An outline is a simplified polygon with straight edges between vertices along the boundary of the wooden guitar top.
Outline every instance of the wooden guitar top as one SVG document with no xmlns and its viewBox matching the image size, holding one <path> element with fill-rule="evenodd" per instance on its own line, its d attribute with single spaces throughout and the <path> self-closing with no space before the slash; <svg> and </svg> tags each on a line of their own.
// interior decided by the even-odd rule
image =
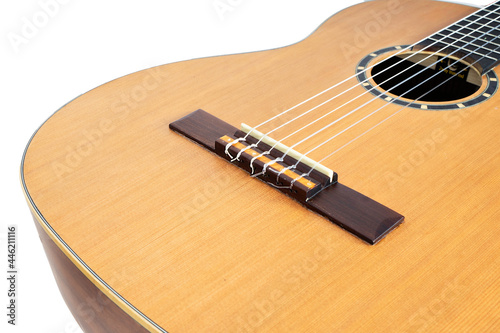
<svg viewBox="0 0 500 333">
<path fill-rule="evenodd" d="M 500 253 L 499 230 L 500 210 L 500 94 L 472 107 L 446 111 L 406 109 L 346 147 L 324 163 L 339 174 L 340 182 L 404 215 L 405 222 L 377 245 L 369 246 L 327 220 L 169 129 L 169 124 L 200 108 L 237 127 L 242 122 L 255 126 L 354 74 L 361 58 L 377 50 L 391 46 L 411 44 L 473 12 L 474 8 L 438 1 L 377 1 L 365 2 L 336 14 L 307 39 L 291 46 L 263 52 L 199 59 L 156 67 L 122 77 L 83 94 L 57 111 L 36 133 L 28 146 L 22 165 L 22 179 L 28 201 L 40 227 L 91 283 L 146 330 L 176 332 L 341 332 L 406 331 L 425 332 L 500 331 Z M 401 107 L 393 104 L 378 116 L 368 119 L 340 141 L 316 151 L 322 157 L 380 122 Z M 90 317 L 83 314 L 77 300 L 73 312 L 83 327 L 86 320 L 100 321 L 99 311 Z M 358 86 L 339 98 L 339 105 L 366 92 Z M 372 111 L 387 103 L 380 98 L 372 103 Z M 367 93 L 355 103 L 362 104 L 374 97 Z M 309 144 L 313 146 L 332 134 L 324 134 Z M 345 87 L 358 84 L 355 77 Z"/>
</svg>

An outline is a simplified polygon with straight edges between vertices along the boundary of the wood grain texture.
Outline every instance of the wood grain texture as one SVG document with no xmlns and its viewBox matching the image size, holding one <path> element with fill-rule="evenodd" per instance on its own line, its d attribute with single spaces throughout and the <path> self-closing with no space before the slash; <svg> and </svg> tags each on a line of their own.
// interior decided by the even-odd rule
<svg viewBox="0 0 500 333">
<path fill-rule="evenodd" d="M 99 289 L 131 316 L 135 307 L 168 332 L 362 332 L 385 331 L 444 332 L 499 332 L 500 272 L 500 245 L 498 238 L 500 213 L 499 94 L 472 108 L 443 112 L 406 109 L 323 163 L 340 174 L 345 184 L 403 214 L 407 222 L 378 245 L 370 247 L 276 191 L 200 148 L 194 152 L 191 142 L 169 130 L 168 124 L 201 107 L 229 123 L 256 125 L 354 74 L 358 61 L 368 53 L 393 45 L 410 45 L 473 11 L 470 7 L 435 1 L 388 1 L 370 1 L 338 13 L 305 40 L 292 46 L 270 51 L 181 62 L 135 73 L 100 86 L 64 106 L 39 129 L 26 151 L 22 173 L 25 189 L 42 226 L 66 255 Z M 340 147 L 369 129 L 400 107 L 389 107 L 310 156 L 314 159 Z M 377 99 L 365 110 L 330 128 L 330 136 L 385 104 Z M 352 100 L 366 91 L 361 86 L 338 98 L 337 106 Z M 358 35 L 377 23 L 381 26 L 363 43 Z M 296 148 L 304 152 L 326 138 L 327 134 Z M 152 323 L 136 314 L 136 320 L 149 330 L 158 331 Z M 390 24 L 383 25 L 373 15 L 386 12 Z M 353 108 L 367 102 L 372 96 L 364 95 L 352 102 Z M 96 281 L 94 274 L 106 281 L 122 298 Z M 345 85 L 331 91 L 328 98 L 345 89 Z M 312 121 L 313 115 L 302 118 L 302 124 Z M 301 109 L 320 104 L 326 97 Z M 285 135 L 285 131 L 277 131 L 275 138 Z M 317 112 L 332 110 L 327 105 Z M 355 78 L 345 84 L 356 84 Z"/>
<path fill-rule="evenodd" d="M 284 187 L 276 189 L 296 200 L 305 207 L 323 216 L 371 245 L 375 244 L 403 222 L 404 217 L 400 214 L 367 197 L 362 194 L 339 183 L 337 183 L 324 189 L 309 201 L 305 201 L 307 188 L 305 185 L 295 186 L 291 189 Z M 226 123 L 202 110 L 198 110 L 170 124 L 170 128 L 190 138 L 195 142 L 207 148 L 221 157 L 229 161 L 232 159 L 225 152 L 227 141 L 216 140 L 215 149 L 210 149 L 212 140 L 226 134 L 238 131 L 235 127 L 231 128 Z M 241 161 L 232 163 L 251 174 L 252 170 L 249 166 L 252 156 L 244 157 L 242 154 Z M 277 179 L 279 170 L 274 171 L 270 166 L 267 176 L 263 175 L 258 178 L 267 183 L 271 183 L 269 178 Z M 255 173 L 259 173 L 264 169 L 264 164 L 272 160 L 266 161 L 255 161 Z M 280 178 L 284 183 L 288 187 L 293 177 L 287 179 Z M 230 149 L 231 156 L 236 156 L 239 151 Z M 299 161 L 292 159 L 288 165 L 293 165 Z M 268 151 L 271 147 L 267 146 L 259 152 Z M 302 172 L 306 172 L 311 169 L 306 167 Z M 233 137 L 229 142 L 237 138 Z"/>
</svg>

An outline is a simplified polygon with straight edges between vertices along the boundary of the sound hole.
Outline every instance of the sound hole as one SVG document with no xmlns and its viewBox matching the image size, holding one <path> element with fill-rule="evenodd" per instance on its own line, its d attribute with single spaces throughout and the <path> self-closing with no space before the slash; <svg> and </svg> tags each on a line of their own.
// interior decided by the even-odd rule
<svg viewBox="0 0 500 333">
<path fill-rule="evenodd" d="M 482 82 L 481 76 L 477 70 L 468 63 L 443 55 L 434 55 L 406 53 L 385 60 L 374 66 L 371 75 L 376 84 L 389 93 L 403 98 L 413 100 L 417 99 L 422 102 L 449 102 L 469 97 L 479 90 Z"/>
</svg>

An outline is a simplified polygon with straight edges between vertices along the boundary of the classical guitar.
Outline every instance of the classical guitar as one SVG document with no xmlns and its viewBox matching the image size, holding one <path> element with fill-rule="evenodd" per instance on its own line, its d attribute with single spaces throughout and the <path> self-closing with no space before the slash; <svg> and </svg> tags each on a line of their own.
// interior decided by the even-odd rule
<svg viewBox="0 0 500 333">
<path fill-rule="evenodd" d="M 480 9 L 439 1 L 374 0 L 351 7 L 333 16 L 308 38 L 292 46 L 261 52 L 199 59 L 156 67 L 122 77 L 83 94 L 60 109 L 39 128 L 29 143 L 22 162 L 22 185 L 63 298 L 85 332 L 449 332 L 500 332 L 500 227 L 500 97 L 497 65 L 500 60 L 500 1 Z"/>
</svg>

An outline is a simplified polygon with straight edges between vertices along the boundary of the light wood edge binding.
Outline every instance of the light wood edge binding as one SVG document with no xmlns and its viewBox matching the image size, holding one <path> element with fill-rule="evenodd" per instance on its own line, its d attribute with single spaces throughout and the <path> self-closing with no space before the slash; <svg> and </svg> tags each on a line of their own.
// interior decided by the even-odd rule
<svg viewBox="0 0 500 333">
<path fill-rule="evenodd" d="M 109 287 L 100 279 L 97 276 L 93 271 L 86 267 L 82 260 L 72 252 L 70 248 L 66 245 L 44 220 L 33 205 L 25 189 L 23 192 L 33 216 L 42 228 L 50 238 L 57 246 L 86 277 L 106 296 L 132 318 L 150 332 L 167 332 L 162 330 L 143 315 L 136 310 L 118 294 Z"/>
<path fill-rule="evenodd" d="M 33 139 L 41 127 L 61 109 L 74 100 L 74 98 L 54 112 L 47 120 L 42 123 L 38 129 L 34 132 L 27 145 L 23 154 L 20 171 L 20 180 L 24 196 L 28 204 L 30 210 L 34 218 L 50 238 L 56 245 L 71 261 L 98 289 L 119 307 L 150 332 L 167 332 L 135 309 L 118 294 L 108 286 L 89 268 L 85 264 L 58 235 L 50 226 L 49 224 L 38 211 L 28 192 L 24 179 L 24 165 L 26 154 Z M 302 39 L 294 43 L 274 48 L 260 50 L 248 52 L 217 55 L 220 56 L 226 56 L 248 54 L 281 49 L 296 45 L 306 40 L 313 35 L 327 22 L 340 12 L 335 12 L 318 25 L 316 29 Z M 204 57 L 180 61 L 181 62 L 218 57 L 215 54 L 214 56 Z M 177 63 L 179 62 L 173 62 L 145 69 L 144 70 Z M 353 5 L 342 9 L 343 11 L 356 5 Z M 76 99 L 81 96 L 77 96 Z"/>
<path fill-rule="evenodd" d="M 60 292 L 69 309 L 84 332 L 95 332 L 148 333 L 146 329 L 114 303 L 95 286 L 73 263 L 60 249 L 56 244 L 43 229 L 34 216 L 33 220 L 46 255 L 49 260 L 50 266 Z"/>
<path fill-rule="evenodd" d="M 23 155 L 20 170 L 20 180 L 24 196 L 28 204 L 30 210 L 34 218 L 48 236 L 70 261 L 75 265 L 77 269 L 81 271 L 90 282 L 95 286 L 107 297 L 122 310 L 143 327 L 150 332 L 156 332 L 165 333 L 167 332 L 143 314 L 129 303 L 108 285 L 94 272 L 85 264 L 81 258 L 76 255 L 72 250 L 52 228 L 48 222 L 44 218 L 35 205 L 28 191 L 24 178 L 24 165 L 26 154 L 31 143 L 38 130 L 33 135 L 28 144 Z"/>
<path fill-rule="evenodd" d="M 21 183 L 23 188 L 23 192 L 25 196 L 31 211 L 36 220 L 47 234 L 61 250 L 87 278 L 117 305 L 142 325 L 152 332 L 164 332 L 163 330 L 159 329 L 150 322 L 140 315 L 127 304 L 119 299 L 119 295 L 111 290 L 98 280 L 98 277 L 91 271 L 86 268 L 80 258 L 74 254 L 71 250 L 59 237 L 45 220 L 41 214 L 39 214 L 36 207 L 32 201 L 25 184 L 23 174 L 23 168 L 21 168 Z M 315 33 L 318 28 L 305 38 L 303 40 L 307 39 L 311 35 Z M 335 14 L 325 20 L 325 22 L 332 18 Z M 25 156 L 23 155 L 23 165 Z M 324 23 L 317 27 L 321 27 Z"/>
<path fill-rule="evenodd" d="M 273 147 L 283 153 L 287 153 L 287 155 L 329 177 L 330 181 L 333 182 L 334 172 L 328 168 L 324 166 L 310 158 L 290 148 L 278 141 L 273 139 L 257 130 L 246 124 L 242 123 L 241 128 L 242 131 L 270 146 Z"/>
</svg>

